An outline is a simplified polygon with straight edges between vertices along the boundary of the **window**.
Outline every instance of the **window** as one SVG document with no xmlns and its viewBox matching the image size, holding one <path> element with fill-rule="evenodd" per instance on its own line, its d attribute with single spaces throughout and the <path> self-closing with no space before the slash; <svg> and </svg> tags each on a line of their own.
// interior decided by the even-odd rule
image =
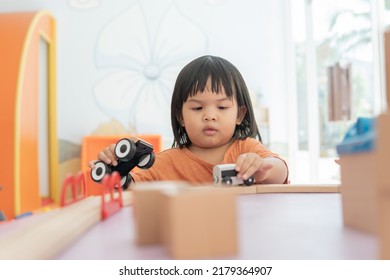
<svg viewBox="0 0 390 280">
<path fill-rule="evenodd" d="M 295 70 L 297 101 L 297 135 L 298 151 L 293 162 L 297 165 L 305 166 L 306 172 L 297 170 L 299 176 L 291 180 L 320 182 L 331 181 L 338 181 L 338 166 L 332 162 L 336 156 L 336 145 L 341 142 L 346 131 L 359 116 L 373 116 L 381 111 L 382 105 L 380 79 L 381 72 L 380 68 L 379 39 L 377 9 L 376 1 L 364 0 L 346 0 L 342 1 L 334 0 L 323 1 L 317 0 L 299 0 L 291 4 L 291 15 L 293 26 L 293 42 L 295 57 Z"/>
</svg>

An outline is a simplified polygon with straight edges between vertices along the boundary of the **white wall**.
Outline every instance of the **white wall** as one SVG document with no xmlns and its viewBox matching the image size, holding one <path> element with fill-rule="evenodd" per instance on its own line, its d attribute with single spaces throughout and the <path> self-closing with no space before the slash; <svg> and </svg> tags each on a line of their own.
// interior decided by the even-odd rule
<svg viewBox="0 0 390 280">
<path fill-rule="evenodd" d="M 256 94 L 262 94 L 261 105 L 270 107 L 270 139 L 272 143 L 287 143 L 287 117 L 284 57 L 283 0 L 189 0 L 185 1 L 173 0 L 111 0 L 58 0 L 54 1 L 42 0 L 21 0 L 17 1 L 3 0 L 0 4 L 0 12 L 28 11 L 45 9 L 50 11 L 57 20 L 57 66 L 58 134 L 60 139 L 80 144 L 83 136 L 90 134 L 100 125 L 115 119 L 126 129 L 130 131 L 133 126 L 138 133 L 162 133 L 167 140 L 170 136 L 170 98 L 177 73 L 187 63 L 194 58 L 203 54 L 212 54 L 224 57 L 236 65 L 243 75 L 250 90 Z"/>
</svg>

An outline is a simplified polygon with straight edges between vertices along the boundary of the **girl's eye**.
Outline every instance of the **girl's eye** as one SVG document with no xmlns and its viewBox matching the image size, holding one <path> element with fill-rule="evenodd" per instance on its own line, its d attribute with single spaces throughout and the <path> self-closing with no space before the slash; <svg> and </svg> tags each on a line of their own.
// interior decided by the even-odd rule
<svg viewBox="0 0 390 280">
<path fill-rule="evenodd" d="M 203 108 L 201 107 L 193 107 L 192 110 L 197 111 L 201 110 Z"/>
<path fill-rule="evenodd" d="M 218 106 L 218 109 L 223 110 L 227 109 L 227 107 L 223 106 Z"/>
</svg>

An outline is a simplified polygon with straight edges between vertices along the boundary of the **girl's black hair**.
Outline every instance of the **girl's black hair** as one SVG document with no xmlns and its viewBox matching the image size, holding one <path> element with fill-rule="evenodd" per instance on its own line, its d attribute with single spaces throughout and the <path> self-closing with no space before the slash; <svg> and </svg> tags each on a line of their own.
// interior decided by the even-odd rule
<svg viewBox="0 0 390 280">
<path fill-rule="evenodd" d="M 177 78 L 174 89 L 171 101 L 171 121 L 174 137 L 174 141 L 171 147 L 177 147 L 181 148 L 190 146 L 191 142 L 186 132 L 185 128 L 181 124 L 183 103 L 187 101 L 188 97 L 192 97 L 198 92 L 203 92 L 209 78 L 211 78 L 212 92 L 219 93 L 221 88 L 224 88 L 227 96 L 232 99 L 235 97 L 239 108 L 243 106 L 247 109 L 243 120 L 240 125 L 236 125 L 235 132 L 232 138 L 239 139 L 245 139 L 248 137 L 257 138 L 261 141 L 260 133 L 256 123 L 248 89 L 242 76 L 236 67 L 228 61 L 222 58 L 210 55 L 206 55 L 198 58 L 186 65 L 180 72 Z"/>
</svg>

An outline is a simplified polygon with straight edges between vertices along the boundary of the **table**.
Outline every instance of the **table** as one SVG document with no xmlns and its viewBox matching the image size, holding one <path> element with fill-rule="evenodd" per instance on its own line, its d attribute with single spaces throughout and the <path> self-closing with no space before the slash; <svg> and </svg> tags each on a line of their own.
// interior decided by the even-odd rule
<svg viewBox="0 0 390 280">
<path fill-rule="evenodd" d="M 275 260 L 340 260 L 377 259 L 379 251 L 377 239 L 375 235 L 355 230 L 344 226 L 342 220 L 341 193 L 278 193 L 276 194 L 263 194 L 241 195 L 237 196 L 239 249 L 239 253 L 234 256 L 223 256 L 222 259 L 235 259 L 258 260 L 262 259 Z M 97 260 L 102 259 L 136 259 L 140 260 L 161 259 L 172 259 L 162 245 L 138 246 L 134 241 L 133 206 L 128 206 L 108 219 L 97 224 L 59 255 L 58 260 L 74 259 L 78 260 L 85 259 Z"/>
</svg>

